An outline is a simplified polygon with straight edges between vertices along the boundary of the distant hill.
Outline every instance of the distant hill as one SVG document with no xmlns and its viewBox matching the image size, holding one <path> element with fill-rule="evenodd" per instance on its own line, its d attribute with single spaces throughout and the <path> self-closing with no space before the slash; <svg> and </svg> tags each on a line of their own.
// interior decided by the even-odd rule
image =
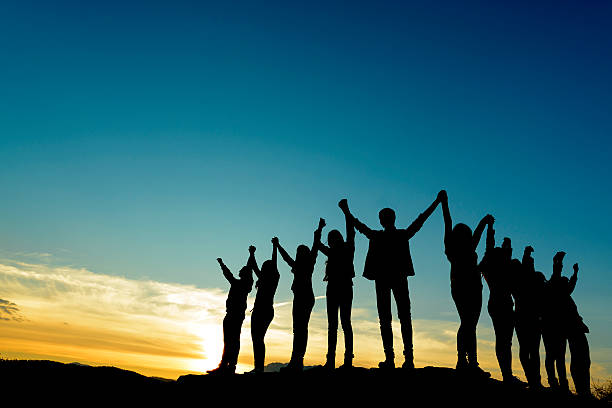
<svg viewBox="0 0 612 408">
<path fill-rule="evenodd" d="M 226 376 L 186 375 L 175 381 L 149 377 L 113 367 L 94 367 L 48 361 L 0 360 L 0 376 L 5 396 L 16 395 L 27 402 L 56 402 L 71 406 L 94 402 L 118 406 L 169 405 L 206 406 L 220 402 L 234 406 L 238 404 L 301 404 L 345 407 L 354 406 L 375 406 L 385 404 L 404 406 L 485 406 L 495 408 L 502 406 L 513 406 L 524 408 L 537 405 L 555 407 L 609 406 L 603 402 L 554 393 L 548 389 L 533 391 L 523 386 L 510 386 L 489 378 L 476 378 L 462 374 L 451 368 L 427 367 L 410 372 L 399 369 L 388 371 L 360 368 L 328 372 L 322 367 L 314 367 L 301 373 L 293 374 L 270 372 L 256 375 L 248 374 Z M 275 363 L 268 365 L 268 370 L 276 370 L 284 364 Z"/>
</svg>

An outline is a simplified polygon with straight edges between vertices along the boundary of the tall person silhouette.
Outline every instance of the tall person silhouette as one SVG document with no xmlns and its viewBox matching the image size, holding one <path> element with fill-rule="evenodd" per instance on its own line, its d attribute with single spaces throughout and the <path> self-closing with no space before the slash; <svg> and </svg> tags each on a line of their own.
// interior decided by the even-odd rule
<svg viewBox="0 0 612 408">
<path fill-rule="evenodd" d="M 532 254 L 534 250 L 531 246 L 527 246 L 524 250 L 521 267 L 515 271 L 514 297 L 515 301 L 516 331 L 519 344 L 519 357 L 528 382 L 529 386 L 536 389 L 541 388 L 540 359 L 539 351 L 541 340 L 541 316 L 542 312 L 541 299 L 544 294 L 545 277 L 541 272 L 537 272 Z"/>
<path fill-rule="evenodd" d="M 546 352 L 545 363 L 549 386 L 554 389 L 560 390 L 564 392 L 569 392 L 569 387 L 566 370 L 565 361 L 565 356 L 567 345 L 567 334 L 564 329 L 565 324 L 563 321 L 564 317 L 563 306 L 565 299 L 565 293 L 572 291 L 577 277 L 566 284 L 562 276 L 563 260 L 566 252 L 558 251 L 553 258 L 553 272 L 545 287 L 545 299 L 542 318 L 542 336 Z"/>
<path fill-rule="evenodd" d="M 329 247 L 321 243 L 319 247 L 320 251 L 328 257 L 324 279 L 327 283 L 326 295 L 328 324 L 328 350 L 325 367 L 333 369 L 335 365 L 338 325 L 338 313 L 340 313 L 340 318 L 344 335 L 345 345 L 344 363 L 340 368 L 348 368 L 352 366 L 353 356 L 353 334 L 351 322 L 351 312 L 353 296 L 354 261 L 355 243 L 355 229 L 352 218 L 349 213 L 347 201 L 344 199 L 339 202 L 339 206 L 345 214 L 346 232 L 346 243 L 340 231 L 333 229 L 328 234 L 328 241 Z"/>
<path fill-rule="evenodd" d="M 372 230 L 353 216 L 349 211 L 348 205 L 343 209 L 346 215 L 352 218 L 356 229 L 369 239 L 369 247 L 364 268 L 363 276 L 367 279 L 375 281 L 376 296 L 381 334 L 385 356 L 385 360 L 379 364 L 380 369 L 395 368 L 393 341 L 391 305 L 391 292 L 395 298 L 401 329 L 405 360 L 402 367 L 408 369 L 414 369 L 413 344 L 413 336 L 410 301 L 407 277 L 415 274 L 410 252 L 409 241 L 421 228 L 440 202 L 440 193 L 432 204 L 406 229 L 396 229 L 395 224 L 395 212 L 388 207 L 379 211 L 379 221 L 384 230 Z"/>
<path fill-rule="evenodd" d="M 486 249 L 484 257 L 479 266 L 489 288 L 488 311 L 492 321 L 495 333 L 495 351 L 504 382 L 516 382 L 517 378 L 512 375 L 512 340 L 515 324 L 512 294 L 512 249 L 508 238 L 504 239 L 502 247 L 495 247 L 493 221 L 488 224 L 486 238 Z M 465 364 L 462 360 L 460 364 Z"/>
<path fill-rule="evenodd" d="M 247 305 L 247 297 L 252 288 L 253 282 L 251 267 L 247 265 L 240 269 L 239 274 L 239 278 L 235 278 L 228 268 L 223 262 L 221 258 L 216 258 L 222 270 L 224 276 L 230 284 L 230 288 L 226 302 L 226 315 L 223 321 L 223 330 L 224 348 L 222 358 L 218 368 L 208 371 L 209 374 L 232 374 L 235 372 L 240 346 L 240 335 Z"/>
<path fill-rule="evenodd" d="M 451 265 L 451 293 L 460 318 L 460 325 L 457 335 L 457 349 L 458 357 L 456 369 L 469 369 L 474 373 L 485 375 L 490 375 L 479 367 L 477 359 L 477 346 L 476 329 L 482 306 L 482 282 L 481 275 L 478 269 L 478 263 L 476 250 L 486 225 L 494 223 L 494 218 L 490 215 L 486 215 L 479 223 L 474 232 L 466 224 L 460 223 L 453 226 L 448 203 L 448 198 L 445 191 L 442 191 L 442 204 L 445 228 L 444 241 L 446 255 Z"/>
<path fill-rule="evenodd" d="M 274 316 L 274 298 L 280 277 L 277 267 L 277 260 L 278 240 L 276 237 L 272 239 L 273 250 L 271 259 L 264 261 L 260 271 L 255 258 L 255 247 L 251 246 L 249 249 L 251 254 L 248 262 L 258 279 L 256 283 L 257 292 L 251 318 L 251 331 L 254 355 L 254 368 L 253 373 L 260 373 L 264 371 L 265 353 L 266 352 L 264 339 L 268 328 Z"/>
<path fill-rule="evenodd" d="M 293 323 L 293 347 L 290 361 L 284 370 L 297 371 L 303 370 L 303 362 L 307 347 L 308 333 L 308 325 L 315 300 L 312 285 L 312 277 L 320 243 L 322 229 L 325 225 L 325 221 L 321 217 L 318 227 L 314 233 L 314 241 L 311 248 L 305 245 L 299 245 L 297 248 L 295 261 L 278 242 L 277 244 L 278 250 L 285 261 L 291 268 L 294 278 L 291 288 L 294 294 L 292 311 Z"/>
<path fill-rule="evenodd" d="M 566 286 L 564 310 L 567 338 L 571 356 L 570 370 L 577 394 L 583 396 L 591 396 L 590 385 L 590 366 L 591 362 L 588 341 L 586 335 L 589 331 L 589 329 L 578 312 L 577 306 L 571 296 L 576 284 L 579 267 L 577 263 L 573 265 L 574 273 L 569 281 L 565 277 Z"/>
</svg>

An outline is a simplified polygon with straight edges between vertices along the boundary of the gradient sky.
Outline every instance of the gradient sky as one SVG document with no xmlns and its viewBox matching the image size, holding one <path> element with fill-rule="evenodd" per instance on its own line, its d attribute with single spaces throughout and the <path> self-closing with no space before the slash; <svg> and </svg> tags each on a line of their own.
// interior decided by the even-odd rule
<svg viewBox="0 0 612 408">
<path fill-rule="evenodd" d="M 299 243 L 310 243 L 319 216 L 327 219 L 329 228 L 344 228 L 337 201 L 346 196 L 353 212 L 372 227 L 378 227 L 377 211 L 386 205 L 396 209 L 398 226 L 409 224 L 444 187 L 448 192 L 453 220 L 474 226 L 487 211 L 495 215 L 497 237 L 511 236 L 517 258 L 526 244 L 534 246 L 536 267 L 549 276 L 554 252 L 566 250 L 566 275 L 575 261 L 582 267 L 574 297 L 590 329 L 593 360 L 602 374 L 612 375 L 611 263 L 612 151 L 612 2 L 580 2 L 335 2 L 279 3 L 243 2 L 49 2 L 5 1 L 0 4 L 0 169 L 0 255 L 8 272 L 12 266 L 48 271 L 87 270 L 94 275 L 134 282 L 156 282 L 223 295 L 227 287 L 214 258 L 222 257 L 234 272 L 246 262 L 248 244 L 256 245 L 260 262 L 270 255 L 270 238 L 276 234 L 291 253 Z M 414 319 L 453 325 L 458 321 L 449 291 L 449 265 L 443 253 L 441 212 L 437 210 L 412 243 L 416 275 L 410 282 Z M 364 320 L 376 323 L 372 282 L 356 278 L 354 304 Z M 2 278 L 0 297 L 21 307 L 25 319 L 36 323 L 16 300 L 39 306 L 10 278 Z M 276 301 L 291 301 L 289 268 L 281 264 L 282 277 Z M 360 274 L 368 243 L 358 234 L 356 267 Z M 322 256 L 315 269 L 315 294 L 324 295 Z M 485 307 L 479 323 L 484 330 L 492 326 Z M 18 353 L 18 341 L 0 352 Z M 374 342 L 372 362 L 383 352 Z M 324 305 L 320 300 L 314 310 L 324 316 Z M 14 328 L 25 321 L 2 322 Z M 52 303 L 46 291 L 36 295 Z M 59 310 L 68 313 L 78 302 Z"/>
</svg>

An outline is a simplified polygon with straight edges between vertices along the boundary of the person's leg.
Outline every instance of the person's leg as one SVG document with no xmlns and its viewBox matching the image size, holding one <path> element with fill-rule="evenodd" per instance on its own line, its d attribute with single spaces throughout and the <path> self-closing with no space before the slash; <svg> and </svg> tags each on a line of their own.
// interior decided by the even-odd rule
<svg viewBox="0 0 612 408">
<path fill-rule="evenodd" d="M 303 360 L 306 353 L 307 348 L 308 336 L 308 327 L 311 314 L 315 301 L 314 296 L 308 299 L 305 307 L 303 319 L 303 341 L 301 345 L 300 354 L 300 360 L 303 366 Z"/>
<path fill-rule="evenodd" d="M 456 368 L 458 369 L 467 367 L 467 354 L 464 337 L 465 327 L 464 321 L 466 321 L 465 312 L 466 307 L 462 290 L 457 285 L 451 286 L 451 294 L 460 318 L 460 325 L 457 334 L 457 363 Z"/>
<path fill-rule="evenodd" d="M 516 329 L 518 344 L 519 342 L 519 359 L 528 383 L 532 383 L 531 367 L 530 358 L 529 329 L 527 325 L 524 320 L 524 316 L 519 316 L 517 319 Z"/>
<path fill-rule="evenodd" d="M 297 363 L 302 335 L 301 328 L 303 326 L 302 322 L 303 306 L 300 301 L 300 299 L 295 297 L 292 305 L 293 335 L 293 339 L 292 352 L 290 361 L 289 365 L 293 365 Z"/>
<path fill-rule="evenodd" d="M 512 315 L 506 312 L 498 310 L 490 310 L 490 313 L 494 328 L 496 341 L 495 348 L 497 358 L 504 381 L 513 381 L 512 368 L 512 353 L 511 349 L 512 343 L 513 328 Z"/>
<path fill-rule="evenodd" d="M 342 327 L 345 343 L 344 366 L 348 367 L 352 366 L 353 354 L 353 333 L 351 321 L 351 314 L 353 295 L 353 287 L 348 285 L 342 290 L 342 293 L 340 299 L 340 316 Z"/>
<path fill-rule="evenodd" d="M 588 341 L 584 332 L 576 332 L 571 334 L 568 339 L 571 357 L 570 370 L 575 387 L 578 395 L 587 396 L 591 395 L 590 386 L 590 357 Z"/>
<path fill-rule="evenodd" d="M 326 292 L 326 300 L 328 324 L 328 346 L 326 366 L 333 368 L 334 366 L 337 342 L 338 320 L 339 296 L 337 289 L 329 286 L 329 283 Z"/>
<path fill-rule="evenodd" d="M 478 367 L 477 352 L 477 333 L 476 333 L 478 321 L 480 316 L 482 305 L 482 287 L 475 287 L 470 289 L 471 294 L 468 298 L 469 309 L 467 310 L 468 316 L 467 315 L 466 339 L 466 344 L 469 366 Z"/>
<path fill-rule="evenodd" d="M 569 386 L 567 378 L 565 359 L 567 344 L 567 340 L 564 334 L 558 334 L 558 353 L 556 357 L 556 365 L 559 384 L 560 388 L 565 392 L 569 392 Z"/>
<path fill-rule="evenodd" d="M 545 348 L 545 368 L 547 376 L 549 386 L 554 389 L 558 388 L 559 384 L 556 375 L 555 369 L 556 353 L 558 353 L 554 335 L 548 327 L 544 327 L 542 331 L 542 338 Z"/>
<path fill-rule="evenodd" d="M 404 346 L 404 351 L 405 361 L 403 367 L 406 368 L 414 368 L 413 345 L 413 333 L 411 315 L 411 308 L 407 278 L 403 278 L 394 283 L 392 288 L 397 307 L 398 317 L 400 321 L 402 338 Z"/>
<path fill-rule="evenodd" d="M 393 335 L 392 330 L 391 301 L 391 290 L 389 284 L 381 280 L 375 280 L 377 307 L 379 318 L 381 336 L 385 355 L 386 358 L 383 364 L 386 366 L 390 366 L 394 365 Z"/>
<path fill-rule="evenodd" d="M 236 367 L 240 348 L 240 337 L 242 324 L 244 319 L 244 314 L 240 315 L 235 315 L 228 319 L 228 346 L 229 350 L 227 354 L 227 371 L 234 372 Z"/>
<path fill-rule="evenodd" d="M 263 370 L 263 356 L 265 352 L 262 329 L 262 321 L 260 315 L 260 311 L 256 309 L 252 312 L 251 323 L 251 334 L 253 346 L 254 362 L 254 371 Z"/>
</svg>

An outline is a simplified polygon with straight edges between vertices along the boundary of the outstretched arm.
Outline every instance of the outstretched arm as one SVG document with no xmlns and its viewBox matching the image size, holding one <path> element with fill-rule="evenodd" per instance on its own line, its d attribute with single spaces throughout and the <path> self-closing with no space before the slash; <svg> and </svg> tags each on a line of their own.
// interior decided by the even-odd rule
<svg viewBox="0 0 612 408">
<path fill-rule="evenodd" d="M 489 224 L 493 225 L 494 219 L 493 215 L 487 214 L 479 223 L 475 230 L 474 229 L 472 245 L 473 243 L 473 248 L 476 249 L 480 241 L 482 234 L 484 231 L 485 226 Z"/>
<path fill-rule="evenodd" d="M 445 245 L 449 242 L 452 232 L 453 227 L 448 201 L 448 197 L 446 191 L 442 190 L 442 205 L 444 224 L 445 228 L 444 239 Z"/>
<path fill-rule="evenodd" d="M 261 272 L 257 264 L 255 257 L 255 252 L 256 248 L 255 247 L 251 245 L 249 248 L 249 254 L 250 252 L 249 258 L 247 262 L 247 265 L 251 268 L 258 278 L 261 278 L 260 274 Z"/>
<path fill-rule="evenodd" d="M 369 239 L 371 239 L 375 232 L 361 222 L 349 212 L 348 204 L 346 199 L 342 199 L 339 203 L 339 206 L 345 215 L 346 219 L 350 218 L 355 229 L 365 236 Z M 348 237 L 348 232 L 347 235 Z"/>
<path fill-rule="evenodd" d="M 234 284 L 237 280 L 223 262 L 221 258 L 217 258 L 217 260 L 222 270 L 224 277 L 228 280 L 230 284 Z"/>
<path fill-rule="evenodd" d="M 487 228 L 486 243 L 486 248 L 485 253 L 491 251 L 495 246 L 495 231 L 493 228 L 493 223 L 489 223 Z"/>
<path fill-rule="evenodd" d="M 273 264 L 276 269 L 277 267 L 277 263 L 278 243 L 278 239 L 279 238 L 275 237 L 271 240 L 273 247 L 272 255 L 271 259 Z"/>
<path fill-rule="evenodd" d="M 320 218 L 318 226 L 314 233 L 314 237 L 313 242 L 311 249 L 311 253 L 313 257 L 313 259 L 316 259 L 317 254 L 322 244 L 321 243 L 321 238 L 322 230 L 326 224 L 324 219 Z"/>
<path fill-rule="evenodd" d="M 577 276 L 579 268 L 577 263 L 576 262 L 573 266 L 573 273 L 569 280 L 569 285 L 568 289 L 570 294 L 573 292 L 576 286 L 577 282 Z"/>
<path fill-rule="evenodd" d="M 277 244 L 278 250 L 281 256 L 286 263 L 292 268 L 295 266 L 295 262 L 291 257 L 280 244 L 277 240 Z"/>
<path fill-rule="evenodd" d="M 425 222 L 431 215 L 438 205 L 442 199 L 442 197 L 446 194 L 444 190 L 441 190 L 438 194 L 436 198 L 428 207 L 424 212 L 420 214 L 417 218 L 406 230 L 408 234 L 408 238 L 413 237 L 422 227 Z"/>
<path fill-rule="evenodd" d="M 349 246 L 354 247 L 355 237 L 356 233 L 355 232 L 355 226 L 354 217 L 350 213 L 348 208 L 348 204 L 346 199 L 342 199 L 338 205 L 342 210 L 345 216 L 346 236 L 346 242 Z"/>
</svg>

